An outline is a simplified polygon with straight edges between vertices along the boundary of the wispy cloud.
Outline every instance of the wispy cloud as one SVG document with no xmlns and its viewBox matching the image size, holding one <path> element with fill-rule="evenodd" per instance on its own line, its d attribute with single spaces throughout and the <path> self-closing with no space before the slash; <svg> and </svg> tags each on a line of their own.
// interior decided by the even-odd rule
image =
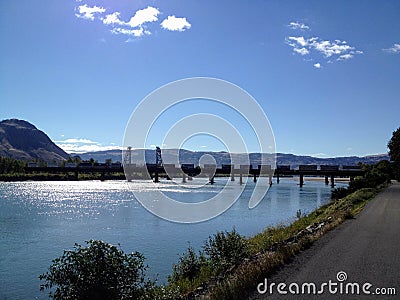
<svg viewBox="0 0 400 300">
<path fill-rule="evenodd" d="M 56 141 L 55 143 L 66 152 L 69 153 L 78 153 L 78 154 L 87 152 L 98 151 L 103 151 L 117 149 L 122 149 L 122 147 L 118 146 L 116 146 L 113 142 L 109 145 L 103 145 L 100 143 L 93 141 L 89 139 L 79 138 L 71 138 L 64 140 L 60 141 Z"/>
<path fill-rule="evenodd" d="M 106 10 L 105 8 L 96 6 L 90 7 L 86 4 L 82 5 L 81 5 L 76 8 L 76 17 L 86 19 L 93 21 L 94 21 L 96 13 L 97 14 L 101 14 L 105 12 Z"/>
<path fill-rule="evenodd" d="M 130 29 L 122 28 L 116 27 L 118 28 L 114 28 L 110 31 L 114 34 L 119 34 L 128 35 L 136 37 L 139 37 L 143 35 L 144 33 L 144 32 L 143 28 L 135 29 Z"/>
<path fill-rule="evenodd" d="M 328 155 L 324 153 L 313 153 L 315 154 L 310 154 L 310 156 L 320 158 L 324 158 L 328 157 Z"/>
<path fill-rule="evenodd" d="M 301 30 L 308 30 L 311 28 L 303 23 L 297 22 L 290 22 L 288 26 L 290 28 L 296 30 L 300 29 Z"/>
<path fill-rule="evenodd" d="M 307 56 L 307 61 L 312 61 L 316 59 L 316 57 L 322 58 L 329 63 L 336 61 L 343 61 L 348 60 L 352 58 L 356 55 L 364 54 L 363 52 L 350 45 L 345 41 L 336 39 L 334 40 L 328 40 L 322 39 L 318 37 L 313 37 L 307 38 L 303 36 L 290 36 L 286 38 L 286 43 L 293 48 L 293 53 L 298 54 L 302 56 Z M 320 69 L 321 63 L 317 63 L 313 66 Z"/>
<path fill-rule="evenodd" d="M 294 48 L 293 51 L 300 54 L 304 56 L 305 55 L 309 54 L 309 50 L 307 50 L 307 49 L 303 47 L 304 48 Z"/>
<path fill-rule="evenodd" d="M 118 12 L 114 12 L 114 13 L 106 15 L 102 20 L 105 25 L 115 25 L 113 24 L 121 25 L 125 25 L 127 24 L 119 19 L 120 13 Z"/>
<path fill-rule="evenodd" d="M 60 141 L 56 141 L 56 143 L 75 143 L 92 144 L 97 144 L 97 142 L 91 141 L 93 140 L 78 138 L 71 138 L 64 140 Z"/>
<path fill-rule="evenodd" d="M 191 25 L 187 20 L 186 18 L 178 18 L 174 16 L 169 16 L 161 22 L 161 27 L 167 30 L 174 31 L 185 31 L 186 29 L 190 29 Z"/>
<path fill-rule="evenodd" d="M 125 21 L 121 17 L 121 13 L 117 11 L 106 14 L 106 9 L 102 7 L 96 6 L 91 7 L 86 4 L 80 5 L 75 9 L 77 17 L 93 21 L 97 19 L 101 21 L 104 25 L 109 27 L 112 34 L 125 35 L 130 37 L 127 41 L 132 41 L 131 37 L 136 38 L 146 35 L 151 35 L 151 31 L 147 26 L 148 23 L 153 23 L 158 21 L 158 17 L 161 13 L 159 9 L 151 6 L 136 11 L 130 19 Z M 191 25 L 186 18 L 178 18 L 174 16 L 169 16 L 160 23 L 159 23 L 162 28 L 172 31 L 183 31 L 190 28 Z"/>
<path fill-rule="evenodd" d="M 287 37 L 287 41 L 289 45 L 295 48 L 297 47 L 296 43 L 303 47 L 308 45 L 308 41 L 302 36 L 298 37 L 294 37 L 292 36 L 288 38 Z M 297 43 L 290 42 L 293 41 Z"/>
<path fill-rule="evenodd" d="M 400 53 L 400 44 L 396 43 L 394 45 L 387 49 L 381 49 L 384 51 L 389 53 L 396 54 Z"/>
</svg>

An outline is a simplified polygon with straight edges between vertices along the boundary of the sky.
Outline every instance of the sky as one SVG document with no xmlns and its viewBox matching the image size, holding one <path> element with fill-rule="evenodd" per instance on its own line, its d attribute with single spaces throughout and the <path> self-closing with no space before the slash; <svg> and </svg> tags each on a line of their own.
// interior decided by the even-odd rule
<svg viewBox="0 0 400 300">
<path fill-rule="evenodd" d="M 27 120 L 48 134 L 52 140 L 69 152 L 93 151 L 122 147 L 125 128 L 133 111 L 144 98 L 159 87 L 177 80 L 193 77 L 209 77 L 223 79 L 244 89 L 258 102 L 270 122 L 275 138 L 277 152 L 324 157 L 379 154 L 387 152 L 387 142 L 400 123 L 400 0 L 369 1 L 261 1 L 203 1 L 67 0 L 3 0 L 0 4 L 0 119 L 17 118 Z M 246 137 L 251 136 L 249 124 L 228 108 L 204 99 L 186 102 L 166 112 L 156 121 L 145 147 L 162 145 L 164 132 L 180 119 L 195 113 L 212 113 L 228 120 Z M 196 135 L 183 143 L 184 147 L 193 150 L 224 150 L 224 142 L 215 137 Z M 257 150 L 253 137 L 249 139 L 249 150 Z"/>
</svg>

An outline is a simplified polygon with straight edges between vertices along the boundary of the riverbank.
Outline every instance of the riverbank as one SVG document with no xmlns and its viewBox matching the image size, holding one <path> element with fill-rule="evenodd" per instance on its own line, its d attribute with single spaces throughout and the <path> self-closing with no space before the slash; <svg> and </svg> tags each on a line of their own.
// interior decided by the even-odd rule
<svg viewBox="0 0 400 300">
<path fill-rule="evenodd" d="M 78 178 L 72 173 L 59 174 L 39 173 L 14 173 L 12 174 L 0 174 L 0 182 L 10 182 L 33 181 L 70 181 L 93 180 L 98 180 L 102 181 L 107 180 L 126 180 L 125 174 L 121 173 L 111 174 L 106 174 L 102 175 L 101 173 L 88 174 L 82 173 L 84 174 L 78 174 Z"/>
<path fill-rule="evenodd" d="M 293 260 L 267 279 L 269 284 L 273 282 L 277 284 L 282 282 L 288 285 L 294 282 L 299 284 L 304 283 L 314 283 L 318 290 L 322 283 L 331 281 L 336 282 L 338 272 L 347 277 L 346 283 L 357 283 L 360 287 L 359 294 L 355 297 L 362 297 L 364 293 L 361 288 L 366 281 L 372 285 L 368 290 L 372 294 L 381 294 L 378 299 L 394 299 L 396 294 L 400 293 L 400 278 L 395 276 L 400 268 L 400 261 L 398 257 L 398 250 L 400 246 L 400 237 L 398 233 L 400 229 L 400 183 L 394 183 L 377 195 L 373 200 L 368 202 L 365 207 L 356 218 L 347 221 L 319 239 L 308 249 L 296 256 Z M 264 293 L 258 293 L 255 289 L 251 299 L 290 299 L 294 297 L 298 299 L 310 299 L 312 295 L 305 293 L 301 295 L 281 295 L 274 287 L 272 295 L 268 290 Z M 347 297 L 347 293 L 332 295 L 326 287 L 322 297 L 326 299 L 334 298 L 335 299 Z M 260 290 L 264 292 L 264 287 Z"/>
<path fill-rule="evenodd" d="M 258 283 L 262 281 L 291 260 L 297 253 L 308 248 L 323 235 L 348 219 L 351 219 L 361 211 L 367 202 L 375 197 L 386 185 L 381 185 L 376 188 L 363 188 L 352 193 L 341 199 L 333 199 L 331 203 L 321 207 L 308 215 L 304 216 L 298 215 L 298 220 L 288 226 L 270 227 L 248 240 L 251 256 L 235 267 L 228 270 L 224 276 L 212 276 L 206 280 L 203 273 L 189 282 L 175 282 L 171 287 L 185 287 L 181 292 L 189 299 L 244 299 L 255 291 Z"/>
</svg>

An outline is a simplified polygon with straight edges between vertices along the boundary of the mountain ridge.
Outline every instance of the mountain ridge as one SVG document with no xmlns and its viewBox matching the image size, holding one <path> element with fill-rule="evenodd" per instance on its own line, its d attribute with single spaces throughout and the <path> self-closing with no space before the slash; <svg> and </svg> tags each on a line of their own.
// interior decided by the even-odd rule
<svg viewBox="0 0 400 300">
<path fill-rule="evenodd" d="M 38 159 L 47 162 L 57 161 L 57 162 L 68 159 L 69 155 L 52 141 L 44 132 L 40 130 L 34 125 L 25 120 L 13 119 L 8 119 L 6 120 L 0 121 L 0 156 L 5 157 L 9 157 L 15 159 L 28 161 Z"/>
<path fill-rule="evenodd" d="M 311 156 L 282 153 L 276 153 L 276 160 L 278 165 L 289 165 L 293 167 L 304 165 L 356 165 L 360 162 L 366 164 L 374 164 L 381 160 L 390 160 L 388 154 L 377 154 L 358 157 L 360 156 L 349 156 L 321 158 Z M 208 154 L 214 157 L 217 165 L 230 164 L 229 152 L 195 151 L 180 149 L 180 159 L 185 163 L 193 163 L 197 165 L 201 157 Z M 113 162 L 122 161 L 122 150 L 116 149 L 114 150 L 110 150 L 90 152 L 78 154 L 71 153 L 71 155 L 78 155 L 81 159 L 86 160 L 92 158 L 100 162 L 105 162 L 106 159 L 112 159 Z M 155 163 L 155 150 L 149 149 L 136 149 L 132 151 L 132 163 L 139 163 L 142 161 L 137 158 L 145 150 L 146 163 Z M 250 164 L 255 166 L 261 163 L 261 153 L 250 153 L 249 156 Z M 164 149 L 167 156 L 169 151 L 174 149 Z"/>
<path fill-rule="evenodd" d="M 58 146 L 42 131 L 28 121 L 16 119 L 7 119 L 0 122 L 0 156 L 28 161 L 37 159 L 47 162 L 67 160 L 71 156 L 76 155 L 85 160 L 92 158 L 100 162 L 105 162 L 108 158 L 115 162 L 119 161 L 123 161 L 121 149 L 81 153 L 67 153 Z M 289 165 L 293 167 L 310 164 L 319 165 L 355 165 L 359 163 L 373 164 L 383 159 L 389 160 L 388 154 L 381 154 L 369 155 L 361 157 L 355 156 L 342 157 L 320 158 L 311 156 L 282 153 L 276 153 L 276 161 L 278 165 Z M 221 151 L 217 152 L 207 151 L 194 151 L 179 149 L 179 163 L 191 163 L 198 165 L 202 157 L 208 155 L 213 157 L 217 165 L 227 164 L 231 164 L 231 155 L 227 152 Z M 143 157 L 143 150 L 147 163 L 155 163 L 155 150 L 151 149 L 137 149 L 132 151 L 132 163 L 141 163 L 140 157 Z M 251 153 L 248 155 L 250 163 L 254 166 L 261 164 L 261 153 Z M 171 160 L 176 149 L 163 149 L 163 155 L 164 161 Z M 241 155 L 231 154 L 237 157 Z"/>
</svg>

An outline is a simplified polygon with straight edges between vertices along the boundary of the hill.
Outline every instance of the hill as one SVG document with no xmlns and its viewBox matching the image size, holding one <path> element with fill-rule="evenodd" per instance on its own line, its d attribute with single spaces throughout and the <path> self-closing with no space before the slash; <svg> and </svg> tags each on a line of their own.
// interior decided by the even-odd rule
<svg viewBox="0 0 400 300">
<path fill-rule="evenodd" d="M 15 119 L 11 119 L 7 120 L 0 121 L 0 156 L 23 160 L 27 161 L 37 159 L 48 162 L 57 161 L 68 159 L 69 155 L 54 143 L 51 140 L 46 134 L 27 121 Z"/>
<path fill-rule="evenodd" d="M 366 164 L 373 164 L 378 162 L 381 160 L 389 160 L 389 156 L 387 154 L 375 155 L 361 157 L 355 156 L 327 158 L 320 158 L 309 156 L 304 156 L 282 153 L 277 153 L 277 165 L 289 165 L 295 168 L 301 165 L 356 165 L 360 162 Z M 180 160 L 184 163 L 192 163 L 197 165 L 201 157 L 208 154 L 214 157 L 217 165 L 230 164 L 230 160 L 229 153 L 225 152 L 220 152 L 200 151 L 200 152 L 181 149 L 180 152 Z M 103 163 L 106 159 L 112 159 L 113 162 L 122 161 L 122 150 L 110 150 L 108 151 L 101 151 L 84 153 L 79 155 L 82 159 L 87 160 L 91 158 Z M 260 165 L 261 157 L 260 153 L 250 153 L 250 163 L 254 166 Z M 155 150 L 149 150 L 145 150 L 146 161 L 149 163 L 155 163 Z M 137 158 L 144 150 L 132 150 L 132 163 L 137 163 L 140 161 Z M 168 148 L 166 151 L 166 155 L 168 155 Z"/>
</svg>

